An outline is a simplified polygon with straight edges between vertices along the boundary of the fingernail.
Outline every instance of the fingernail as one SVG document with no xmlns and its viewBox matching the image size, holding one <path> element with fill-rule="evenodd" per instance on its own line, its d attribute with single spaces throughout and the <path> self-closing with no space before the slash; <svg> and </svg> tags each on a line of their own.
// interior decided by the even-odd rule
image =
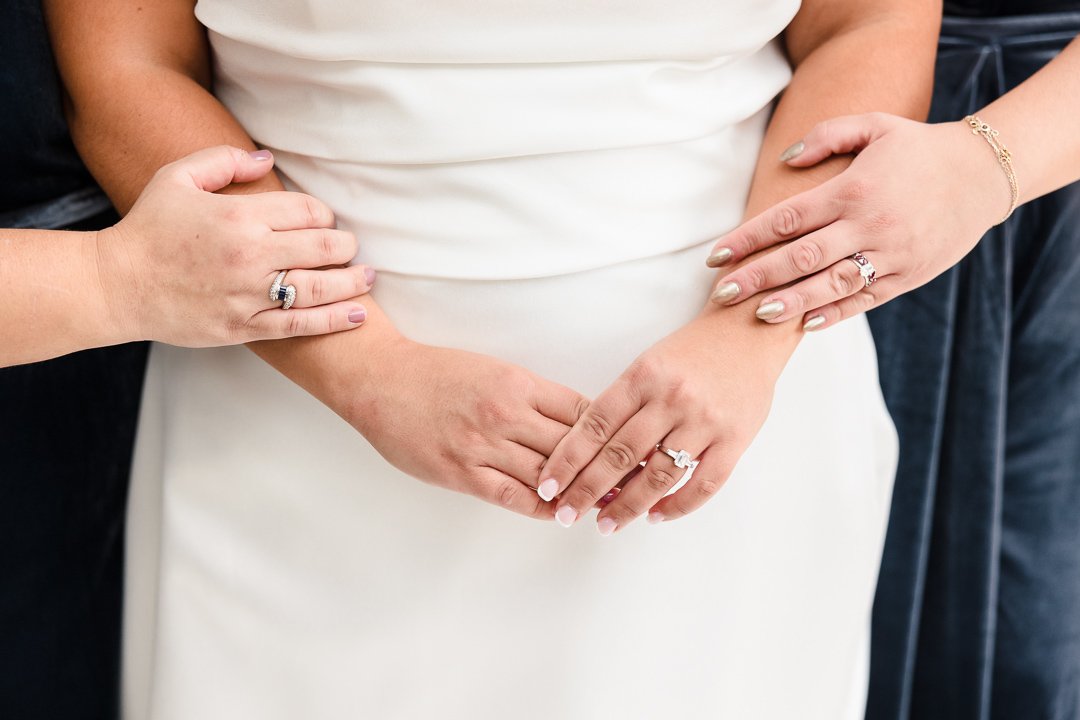
<svg viewBox="0 0 1080 720">
<path fill-rule="evenodd" d="M 785 308 L 784 302 L 776 301 L 772 301 L 760 305 L 756 312 L 756 316 L 762 320 L 768 320 L 776 318 L 784 312 Z"/>
<path fill-rule="evenodd" d="M 376 272 L 370 267 L 365 267 L 364 271 L 364 275 L 367 283 L 370 286 L 374 284 L 376 277 Z"/>
<path fill-rule="evenodd" d="M 729 262 L 732 258 L 734 252 L 729 248 L 725 247 L 718 250 L 707 258 L 706 263 L 708 267 L 714 268 L 719 267 Z"/>
<path fill-rule="evenodd" d="M 559 491 L 558 481 L 552 478 L 549 478 L 540 483 L 537 490 L 539 496 L 546 501 L 551 501 Z"/>
<path fill-rule="evenodd" d="M 716 288 L 711 297 L 712 302 L 720 304 L 726 303 L 737 297 L 742 292 L 740 287 L 737 283 L 731 282 L 723 284 Z"/>
<path fill-rule="evenodd" d="M 363 308 L 358 308 L 349 312 L 348 319 L 351 323 L 360 324 L 366 320 L 366 310 Z"/>
<path fill-rule="evenodd" d="M 821 315 L 816 315 L 806 321 L 803 326 L 804 331 L 813 331 L 820 327 L 826 322 L 826 318 Z"/>
<path fill-rule="evenodd" d="M 661 512 L 657 511 L 651 511 L 647 516 L 647 522 L 650 524 L 658 524 L 664 521 L 664 516 Z"/>
<path fill-rule="evenodd" d="M 606 537 L 611 535 L 617 527 L 616 521 L 610 518 L 603 518 L 598 521 L 597 527 L 599 534 Z"/>
<path fill-rule="evenodd" d="M 263 149 L 249 153 L 249 156 L 253 159 L 257 161 L 264 161 L 272 159 L 273 155 L 272 155 L 271 151 Z"/>
<path fill-rule="evenodd" d="M 780 159 L 781 162 L 786 162 L 800 155 L 805 149 L 804 142 L 800 141 L 790 146 L 781 154 Z"/>
<path fill-rule="evenodd" d="M 562 527 L 567 528 L 571 527 L 576 520 L 578 516 L 577 512 L 571 507 L 567 505 L 558 509 L 555 514 L 555 519 Z"/>
</svg>

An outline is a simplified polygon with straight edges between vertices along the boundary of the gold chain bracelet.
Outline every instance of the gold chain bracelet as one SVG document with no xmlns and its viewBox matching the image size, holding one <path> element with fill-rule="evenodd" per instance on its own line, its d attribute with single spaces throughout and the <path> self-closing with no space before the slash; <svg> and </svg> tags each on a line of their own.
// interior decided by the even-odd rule
<svg viewBox="0 0 1080 720">
<path fill-rule="evenodd" d="M 1019 198 L 1019 189 L 1017 179 L 1012 166 L 1012 156 L 1005 146 L 997 140 L 999 133 L 975 115 L 970 115 L 964 118 L 971 128 L 972 134 L 982 136 L 994 151 L 1001 166 L 1006 174 L 1009 183 L 1011 196 L 1009 208 L 1007 212 L 998 224 L 1005 222 L 1013 213 L 1018 204 Z"/>
</svg>

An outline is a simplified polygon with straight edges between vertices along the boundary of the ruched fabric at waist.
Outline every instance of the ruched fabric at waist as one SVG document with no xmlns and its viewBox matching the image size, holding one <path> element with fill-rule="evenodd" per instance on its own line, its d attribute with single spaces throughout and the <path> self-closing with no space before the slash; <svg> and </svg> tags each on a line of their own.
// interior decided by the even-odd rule
<svg viewBox="0 0 1080 720">
<path fill-rule="evenodd" d="M 434 277 L 490 280 L 541 277 L 577 272 L 677 251 L 703 243 L 736 225 L 742 216 L 771 101 L 790 78 L 790 69 L 774 43 L 746 56 L 728 56 L 706 61 L 661 60 L 621 62 L 505 64 L 424 64 L 305 60 L 278 55 L 211 33 L 218 62 L 216 92 L 258 143 L 273 150 L 286 182 L 327 202 L 336 211 L 340 226 L 356 232 L 362 242 L 358 260 L 385 272 Z"/>
</svg>

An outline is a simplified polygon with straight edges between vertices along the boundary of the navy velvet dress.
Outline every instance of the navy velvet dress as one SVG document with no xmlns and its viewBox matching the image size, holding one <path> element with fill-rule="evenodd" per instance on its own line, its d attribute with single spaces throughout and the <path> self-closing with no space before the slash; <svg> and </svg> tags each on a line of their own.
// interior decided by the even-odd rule
<svg viewBox="0 0 1080 720">
<path fill-rule="evenodd" d="M 1009 221 L 991 230 L 965 260 L 933 282 L 871 313 L 870 321 L 878 346 L 883 389 L 901 439 L 901 458 L 874 613 L 869 720 L 1074 720 L 1080 717 L 1080 183 L 1020 207 Z M 1080 2 L 947 2 L 936 73 L 931 121 L 958 120 L 976 111 L 1035 73 L 1080 32 Z M 1046 117 L 1038 123 L 1071 123 L 1080 133 L 1080 118 Z M 973 193 L 984 183 L 1006 182 L 1003 177 L 971 178 Z"/>
</svg>

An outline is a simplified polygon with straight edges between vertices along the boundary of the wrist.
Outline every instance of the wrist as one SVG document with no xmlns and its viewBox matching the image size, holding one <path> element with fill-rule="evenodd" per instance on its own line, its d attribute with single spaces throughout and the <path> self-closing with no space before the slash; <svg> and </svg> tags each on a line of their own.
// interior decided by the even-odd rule
<svg viewBox="0 0 1080 720">
<path fill-rule="evenodd" d="M 940 128 L 945 130 L 953 147 L 951 170 L 954 174 L 955 192 L 951 194 L 960 206 L 966 209 L 980 230 L 984 231 L 1000 223 L 1012 201 L 1009 177 L 1001 165 L 993 148 L 981 137 L 973 133 L 969 124 L 963 120 L 941 124 Z"/>
<path fill-rule="evenodd" d="M 94 283 L 101 306 L 100 314 L 107 333 L 111 335 L 113 344 L 150 339 L 141 326 L 139 319 L 142 304 L 138 299 L 139 278 L 134 276 L 126 247 L 127 242 L 123 232 L 117 225 L 92 233 L 92 245 Z"/>
</svg>

